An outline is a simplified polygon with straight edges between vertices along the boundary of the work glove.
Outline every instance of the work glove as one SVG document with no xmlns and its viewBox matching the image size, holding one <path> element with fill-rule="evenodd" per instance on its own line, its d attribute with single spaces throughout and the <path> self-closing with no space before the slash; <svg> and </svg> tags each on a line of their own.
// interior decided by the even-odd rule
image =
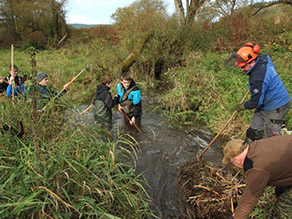
<svg viewBox="0 0 292 219">
<path fill-rule="evenodd" d="M 234 110 L 237 110 L 239 112 L 245 110 L 244 104 L 238 104 L 236 105 Z"/>
</svg>

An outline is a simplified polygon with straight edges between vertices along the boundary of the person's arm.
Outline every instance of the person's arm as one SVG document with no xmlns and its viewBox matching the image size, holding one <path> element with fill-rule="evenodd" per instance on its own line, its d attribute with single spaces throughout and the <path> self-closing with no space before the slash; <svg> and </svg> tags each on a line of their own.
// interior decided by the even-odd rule
<svg viewBox="0 0 292 219">
<path fill-rule="evenodd" d="M 8 88 L 7 86 L 6 93 L 7 97 L 11 97 L 12 95 L 13 90 L 12 89 L 12 84 L 14 80 L 14 76 L 10 76 L 8 83 L 9 83 Z"/>
<path fill-rule="evenodd" d="M 263 98 L 262 90 L 263 82 L 261 81 L 254 81 L 250 89 L 250 93 L 251 95 L 250 100 L 246 101 L 244 104 L 244 108 L 247 109 L 253 109 L 258 107 L 262 104 L 263 100 L 264 96 Z"/>
<path fill-rule="evenodd" d="M 0 92 L 4 92 L 7 88 L 8 87 L 8 83 L 5 79 L 5 78 L 0 77 Z"/>
<path fill-rule="evenodd" d="M 262 170 L 256 169 L 252 169 L 248 171 L 247 170 L 246 179 L 246 186 L 242 196 L 237 207 L 235 211 L 234 218 L 235 219 L 246 219 L 252 211 L 253 209 L 257 204 L 261 195 L 262 195 L 269 181 L 270 175 L 269 173 Z"/>
<path fill-rule="evenodd" d="M 117 94 L 119 98 L 118 99 L 118 103 L 122 102 L 123 93 L 122 90 L 122 86 L 120 82 L 117 86 Z"/>
<path fill-rule="evenodd" d="M 63 87 L 62 92 L 58 94 L 58 93 L 55 92 L 55 96 L 58 95 L 56 98 L 57 99 L 61 97 L 65 94 L 66 94 L 67 90 L 69 86 L 69 84 L 65 84 Z"/>
<path fill-rule="evenodd" d="M 105 103 L 107 108 L 111 109 L 112 108 L 118 103 L 118 95 L 116 96 L 112 99 L 112 98 L 110 91 L 107 95 Z"/>
<path fill-rule="evenodd" d="M 135 108 L 133 113 L 133 117 L 135 117 L 135 118 L 140 115 L 141 109 L 142 111 L 141 96 L 141 92 L 140 90 L 131 91 L 133 92 L 133 105 Z"/>
</svg>

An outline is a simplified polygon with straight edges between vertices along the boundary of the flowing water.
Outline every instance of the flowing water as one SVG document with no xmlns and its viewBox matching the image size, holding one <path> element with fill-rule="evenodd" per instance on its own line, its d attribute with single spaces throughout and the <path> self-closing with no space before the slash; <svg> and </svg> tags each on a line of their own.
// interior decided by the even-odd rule
<svg viewBox="0 0 292 219">
<path fill-rule="evenodd" d="M 138 157 L 136 165 L 136 173 L 141 174 L 146 182 L 144 186 L 151 199 L 151 208 L 154 214 L 159 218 L 180 218 L 184 209 L 181 203 L 180 196 L 180 191 L 177 185 L 178 179 L 177 172 L 179 165 L 186 161 L 190 161 L 196 159 L 197 154 L 205 148 L 212 139 L 210 132 L 202 126 L 187 128 L 184 130 L 179 130 L 168 125 L 166 118 L 156 113 L 144 111 L 141 122 L 141 129 L 143 133 L 138 133 L 135 128 L 125 124 L 123 116 L 120 112 L 113 110 L 113 124 L 112 131 L 114 134 L 118 128 L 121 133 L 129 133 L 139 142 Z M 204 155 L 205 159 L 219 165 L 222 159 L 221 142 L 217 140 Z M 83 122 L 93 121 L 92 109 L 81 117 Z M 80 111 L 84 110 L 88 106 L 83 106 Z"/>
</svg>

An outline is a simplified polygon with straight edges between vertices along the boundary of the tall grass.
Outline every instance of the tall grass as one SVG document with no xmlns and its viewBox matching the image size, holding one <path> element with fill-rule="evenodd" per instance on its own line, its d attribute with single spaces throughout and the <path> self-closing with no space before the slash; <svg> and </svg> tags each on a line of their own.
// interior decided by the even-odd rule
<svg viewBox="0 0 292 219">
<path fill-rule="evenodd" d="M 0 124 L 1 128 L 0 165 L 0 213 L 3 218 L 13 218 L 17 217 L 26 218 L 44 217 L 53 218 L 142 218 L 151 216 L 147 194 L 141 184 L 140 176 L 134 174 L 134 167 L 126 164 L 125 160 L 135 159 L 135 140 L 119 134 L 115 139 L 105 130 L 89 124 L 81 126 L 77 124 L 67 123 L 62 110 L 58 104 L 44 112 L 33 115 L 29 96 L 25 99 L 19 98 L 15 104 L 11 103 L 10 99 L 1 99 Z M 37 117 L 37 124 L 33 123 L 33 116 Z"/>
</svg>

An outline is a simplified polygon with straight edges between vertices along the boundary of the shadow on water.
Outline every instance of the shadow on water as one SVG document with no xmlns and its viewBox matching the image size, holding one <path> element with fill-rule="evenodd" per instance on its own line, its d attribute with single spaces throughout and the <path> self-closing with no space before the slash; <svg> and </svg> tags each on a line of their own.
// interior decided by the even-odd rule
<svg viewBox="0 0 292 219">
<path fill-rule="evenodd" d="M 113 109 L 113 125 L 112 130 L 113 134 L 117 134 L 117 128 L 122 133 L 128 133 L 134 137 L 139 144 L 138 157 L 135 173 L 141 174 L 146 182 L 144 186 L 152 201 L 151 208 L 154 214 L 159 218 L 183 218 L 184 210 L 180 197 L 180 191 L 177 185 L 178 179 L 177 172 L 179 165 L 187 161 L 196 159 L 197 154 L 203 150 L 212 139 L 211 133 L 204 127 L 194 127 L 183 130 L 179 130 L 169 126 L 165 118 L 156 113 L 148 112 L 143 112 L 141 123 L 142 134 L 138 133 L 135 128 L 125 124 L 122 114 Z M 222 160 L 221 143 L 217 140 L 204 155 L 205 159 L 214 163 L 220 165 Z M 93 115 L 91 110 L 82 116 L 82 122 L 86 123 L 93 122 Z M 78 111 L 82 112 L 88 106 L 82 106 Z"/>
</svg>

